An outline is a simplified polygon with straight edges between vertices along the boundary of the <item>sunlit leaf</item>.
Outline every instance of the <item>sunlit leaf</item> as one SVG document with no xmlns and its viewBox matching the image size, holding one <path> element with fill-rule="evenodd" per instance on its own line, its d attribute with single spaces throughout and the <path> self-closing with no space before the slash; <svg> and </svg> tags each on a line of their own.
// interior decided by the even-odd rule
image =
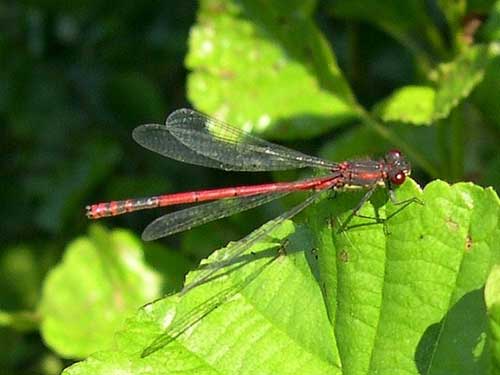
<svg viewBox="0 0 500 375">
<path fill-rule="evenodd" d="M 493 365 L 497 373 L 500 369 L 500 265 L 497 264 L 492 270 L 488 278 L 485 289 L 485 298 L 486 306 L 488 311 L 490 328 L 492 341 L 491 342 Z"/>
<path fill-rule="evenodd" d="M 307 226 L 298 226 L 288 222 L 268 238 L 255 245 L 222 275 L 182 296 L 172 296 L 148 305 L 129 321 L 117 337 L 117 347 L 112 351 L 101 352 L 66 370 L 66 374 L 128 372 L 197 374 L 204 373 L 273 374 L 318 373 L 399 373 L 416 374 L 425 373 L 482 374 L 489 368 L 489 349 L 483 342 L 487 337 L 487 319 L 480 292 L 492 265 L 500 260 L 499 199 L 493 191 L 469 184 L 448 185 L 438 181 L 427 186 L 423 192 L 410 180 L 395 193 L 398 201 L 418 197 L 422 202 L 414 202 L 405 207 L 391 203 L 381 191 L 361 211 L 362 215 L 389 217 L 384 224 L 365 218 L 356 218 L 346 223 L 346 219 L 361 197 L 361 193 L 347 193 L 319 202 L 309 212 Z M 209 262 L 220 260 L 224 253 L 223 249 L 211 255 Z M 165 328 L 177 333 L 175 339 L 165 335 Z M 171 327 L 185 327 L 179 332 Z"/>
<path fill-rule="evenodd" d="M 250 0 L 239 2 L 227 0 L 205 0 L 200 3 L 197 24 L 191 29 L 189 53 L 186 60 L 187 67 L 192 70 L 188 80 L 188 95 L 193 104 L 199 109 L 231 123 L 256 132 L 269 132 L 273 137 L 286 138 L 309 137 L 341 124 L 355 117 L 354 100 L 349 87 L 337 65 L 333 52 L 314 23 L 312 13 L 315 1 L 296 1 L 285 6 L 279 1 L 261 2 Z"/>
<path fill-rule="evenodd" d="M 233 271 L 188 293 L 182 299 L 175 296 L 148 305 L 133 319 L 129 321 L 126 328 L 118 337 L 120 351 L 103 353 L 67 370 L 70 375 L 87 371 L 106 372 L 120 369 L 135 372 L 150 368 L 152 372 L 207 373 L 270 373 L 294 374 L 301 370 L 305 373 L 340 373 L 338 359 L 330 350 L 334 345 L 334 337 L 328 326 L 328 322 L 319 287 L 310 274 L 308 260 L 311 256 L 312 243 L 310 235 L 305 228 L 297 228 L 289 222 L 269 238 L 254 246 L 232 267 Z M 141 353 L 157 339 L 162 337 L 164 327 L 195 312 L 200 304 L 214 311 L 197 323 L 176 341 L 166 345 L 159 345 L 154 353 L 142 358 Z M 212 254 L 211 261 L 216 261 L 223 256 L 223 250 Z M 281 246 L 287 254 L 276 256 Z"/>
<path fill-rule="evenodd" d="M 375 225 L 359 226 L 362 222 L 352 221 L 354 228 L 345 236 L 331 236 L 332 227 L 339 227 L 330 219 L 353 203 L 342 197 L 332 209 L 318 204 L 316 215 L 311 215 L 316 234 L 321 278 L 326 291 L 325 299 L 338 341 L 338 348 L 345 373 L 470 374 L 486 374 L 489 367 L 489 354 L 486 346 L 480 351 L 476 346 L 487 334 L 487 322 L 481 290 L 492 265 L 500 260 L 500 243 L 499 200 L 493 190 L 463 183 L 450 186 L 443 182 L 437 181 L 430 184 L 421 192 L 410 182 L 396 192 L 399 201 L 417 196 L 424 204 L 413 203 L 396 214 L 385 223 L 385 232 Z M 391 215 L 401 207 L 386 203 L 378 209 L 379 215 Z M 376 212 L 367 207 L 362 213 L 374 217 Z"/>
<path fill-rule="evenodd" d="M 495 44 L 474 46 L 457 57 L 454 61 L 441 65 L 436 73 L 436 87 L 422 86 L 406 86 L 396 91 L 390 96 L 377 104 L 374 108 L 374 113 L 386 122 L 396 122 L 409 123 L 415 125 L 428 125 L 438 120 L 448 117 L 451 111 L 470 95 L 476 86 L 481 83 L 488 68 L 500 52 L 499 48 Z"/>
<path fill-rule="evenodd" d="M 438 81 L 438 87 L 436 93 L 434 116 L 435 120 L 441 119 L 447 117 L 452 109 L 456 107 L 460 102 L 468 96 L 471 92 L 482 80 L 491 57 L 499 53 L 498 48 L 492 44 L 491 46 L 483 45 L 479 45 L 472 47 L 459 56 L 455 61 L 441 66 Z"/>
<path fill-rule="evenodd" d="M 433 121 L 434 109 L 434 105 L 436 94 L 435 90 L 431 87 L 425 86 L 405 86 L 395 92 L 388 98 L 378 104 L 374 111 L 383 121 L 390 122 L 398 122 L 411 123 L 417 125 L 429 124 Z"/>
<path fill-rule="evenodd" d="M 161 279 L 158 274 L 145 265 L 143 259 L 142 247 L 137 238 L 126 232 L 118 230 L 109 233 L 94 225 L 90 231 L 90 235 L 76 240 L 69 245 L 65 253 L 62 263 L 51 271 L 45 282 L 40 309 L 42 316 L 41 332 L 46 343 L 63 357 L 84 357 L 96 351 L 106 349 L 112 344 L 114 332 L 121 327 L 126 317 L 142 305 L 158 297 L 161 289 Z"/>
</svg>

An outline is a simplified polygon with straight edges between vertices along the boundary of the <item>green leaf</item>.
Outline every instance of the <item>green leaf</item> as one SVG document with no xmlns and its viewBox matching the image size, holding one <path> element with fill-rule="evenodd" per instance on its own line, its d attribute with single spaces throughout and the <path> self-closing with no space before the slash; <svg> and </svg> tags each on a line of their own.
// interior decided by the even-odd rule
<svg viewBox="0 0 500 375">
<path fill-rule="evenodd" d="M 396 135 L 397 139 L 400 143 L 392 143 L 385 138 L 372 127 L 363 125 L 352 128 L 344 132 L 334 139 L 324 144 L 319 154 L 324 158 L 337 161 L 361 158 L 374 158 L 383 156 L 389 150 L 395 148 L 399 148 L 405 145 L 411 145 L 414 153 L 411 162 L 414 167 L 423 167 L 423 164 L 418 163 L 423 160 L 416 157 L 419 155 L 425 155 L 425 160 L 435 164 L 439 162 L 439 148 L 436 134 L 438 127 L 410 127 L 403 123 L 398 122 L 391 124 L 391 131 Z M 406 154 L 406 149 L 402 149 Z"/>
<path fill-rule="evenodd" d="M 499 200 L 494 191 L 463 183 L 451 186 L 439 180 L 430 184 L 422 191 L 410 180 L 395 192 L 399 201 L 414 197 L 421 199 L 424 204 L 412 203 L 405 207 L 391 203 L 383 191 L 379 191 L 360 213 L 368 216 L 390 217 L 384 224 L 374 224 L 373 220 L 357 217 L 348 222 L 344 231 L 339 230 L 361 197 L 362 192 L 349 192 L 322 201 L 309 211 L 306 227 L 287 222 L 249 250 L 216 278 L 182 296 L 171 296 L 148 305 L 129 321 L 117 337 L 115 350 L 98 353 L 66 370 L 66 374 L 114 373 L 119 371 L 157 373 L 320 374 L 329 373 L 486 374 L 489 364 L 489 348 L 483 343 L 487 336 L 487 318 L 481 296 L 481 289 L 493 264 L 500 260 Z M 224 250 L 219 250 L 208 259 L 210 263 L 224 260 Z M 164 334 L 167 327 L 178 336 L 175 340 Z"/>
<path fill-rule="evenodd" d="M 415 125 L 427 125 L 449 116 L 450 112 L 469 96 L 473 89 L 482 82 L 486 71 L 494 59 L 500 52 L 499 48 L 494 44 L 488 45 L 478 45 L 471 48 L 460 55 L 452 62 L 440 66 L 436 79 L 436 87 L 420 86 L 408 86 L 401 88 L 390 96 L 374 106 L 373 112 L 384 121 L 408 123 Z"/>
<path fill-rule="evenodd" d="M 491 344 L 493 361 L 493 365 L 498 373 L 500 370 L 500 265 L 496 264 L 493 268 L 488 278 L 484 292 L 486 305 L 488 311 L 490 328 L 492 340 Z"/>
<path fill-rule="evenodd" d="M 487 13 L 493 6 L 497 0 L 468 0 L 467 3 L 467 11 L 470 12 L 475 12 L 480 14 L 483 13 Z"/>
<path fill-rule="evenodd" d="M 384 153 L 391 148 L 391 144 L 377 133 L 373 128 L 363 125 L 359 125 L 349 129 L 333 139 L 325 143 L 318 154 L 325 159 L 338 161 L 368 156 L 372 157 Z"/>
<path fill-rule="evenodd" d="M 2 309 L 13 310 L 34 308 L 38 302 L 43 275 L 46 270 L 42 261 L 38 260 L 36 250 L 27 245 L 20 245 L 14 247 L 3 249 L 0 259 L 0 285 L 2 285 L 0 292 L 0 299 L 2 302 Z M 46 256 L 49 257 L 49 251 Z"/>
<path fill-rule="evenodd" d="M 189 52 L 185 63 L 192 71 L 188 79 L 188 95 L 193 104 L 199 109 L 231 123 L 256 132 L 269 131 L 272 136 L 282 138 L 312 137 L 356 117 L 354 108 L 355 100 L 347 83 L 338 67 L 333 53 L 313 21 L 312 14 L 315 5 L 315 1 L 295 1 L 285 6 L 279 1 L 262 2 L 251 0 L 238 2 L 227 0 L 205 0 L 200 3 L 197 24 L 192 28 L 189 41 Z"/>
<path fill-rule="evenodd" d="M 490 122 L 500 128 L 500 117 L 498 114 L 498 103 L 500 103 L 500 58 L 495 58 L 486 70 L 484 79 L 474 92 L 473 97 L 474 104 L 480 109 L 482 115 Z"/>
<path fill-rule="evenodd" d="M 433 120 L 434 110 L 434 105 L 436 93 L 433 88 L 426 86 L 406 86 L 399 89 L 390 96 L 378 104 L 374 109 L 375 114 L 379 116 L 384 122 L 397 122 L 410 123 L 416 125 L 430 124 Z"/>
<path fill-rule="evenodd" d="M 438 4 L 447 20 L 451 35 L 457 35 L 460 31 L 461 25 L 466 11 L 467 3 L 465 0 L 438 0 Z"/>
<path fill-rule="evenodd" d="M 40 309 L 42 316 L 41 332 L 47 344 L 63 357 L 84 357 L 96 351 L 105 349 L 112 344 L 113 334 L 123 323 L 126 317 L 141 305 L 158 297 L 161 289 L 161 278 L 144 264 L 141 244 L 133 235 L 121 230 L 116 230 L 109 233 L 97 226 L 92 226 L 89 237 L 77 239 L 68 246 L 61 264 L 52 270 L 45 281 Z"/>
<path fill-rule="evenodd" d="M 7 311 L 0 310 L 0 326 L 7 326 L 21 332 L 27 332 L 32 331 L 38 328 L 38 315 L 28 311 L 7 312 Z"/>
<path fill-rule="evenodd" d="M 153 373 L 169 372 L 190 373 L 235 373 L 244 374 L 277 372 L 282 374 L 311 373 L 340 373 L 339 362 L 331 350 L 336 343 L 328 321 L 319 286 L 311 276 L 308 264 L 312 249 L 311 236 L 307 229 L 288 222 L 270 236 L 254 246 L 232 268 L 236 269 L 193 290 L 181 298 L 174 296 L 159 301 L 145 307 L 135 318 L 130 320 L 124 330 L 117 338 L 118 350 L 113 352 L 103 352 L 67 370 L 66 374 L 101 373 L 122 369 L 136 373 L 148 368 Z M 164 328 L 187 316 L 196 318 L 200 305 L 212 312 L 198 322 L 176 341 L 160 347 L 153 353 L 141 359 L 141 353 L 159 337 L 163 337 Z M 221 250 L 210 256 L 210 262 L 220 261 L 225 253 Z M 288 255 L 275 257 L 280 247 L 284 247 Z"/>
<path fill-rule="evenodd" d="M 467 50 L 451 63 L 441 65 L 439 75 L 435 103 L 434 120 L 438 120 L 447 117 L 453 108 L 455 108 L 463 99 L 467 98 L 472 91 L 483 79 L 488 64 L 493 56 L 498 55 L 498 48 L 493 44 L 489 45 L 480 45 L 474 46 Z"/>
<path fill-rule="evenodd" d="M 483 37 L 487 40 L 492 41 L 500 41 L 500 0 L 497 0 L 493 7 L 483 28 L 481 33 Z"/>
<path fill-rule="evenodd" d="M 331 291 L 324 296 L 333 321 L 345 373 L 478 374 L 487 373 L 488 353 L 472 353 L 487 330 L 487 321 L 480 293 L 491 266 L 500 259 L 499 199 L 492 190 L 464 183 L 451 186 L 438 181 L 429 184 L 422 193 L 413 184 L 407 183 L 397 191 L 399 201 L 416 196 L 424 202 L 423 206 L 414 203 L 399 212 L 386 222 L 385 234 L 374 226 L 360 226 L 350 231 L 348 236 L 331 236 L 332 222 L 326 219 L 337 216 L 351 203 L 341 196 L 333 210 L 318 204 L 316 215 L 311 215 L 317 235 L 318 256 L 323 259 L 320 270 L 325 289 Z M 379 207 L 379 214 L 391 215 L 399 208 L 390 203 Z M 372 216 L 377 212 L 371 207 L 365 207 L 361 214 Z M 353 221 L 352 225 L 361 225 L 359 221 Z"/>
<path fill-rule="evenodd" d="M 482 166 L 484 169 L 483 175 L 481 179 L 481 184 L 485 186 L 492 186 L 496 191 L 500 191 L 500 155 L 497 155 Z"/>
</svg>

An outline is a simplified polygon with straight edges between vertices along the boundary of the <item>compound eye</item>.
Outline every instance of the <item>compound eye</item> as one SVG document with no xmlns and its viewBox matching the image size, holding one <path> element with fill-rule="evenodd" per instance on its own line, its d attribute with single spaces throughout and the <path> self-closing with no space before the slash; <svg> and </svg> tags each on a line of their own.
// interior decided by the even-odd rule
<svg viewBox="0 0 500 375">
<path fill-rule="evenodd" d="M 402 155 L 401 151 L 397 149 L 393 149 L 389 151 L 388 154 L 395 159 L 397 159 L 401 157 Z"/>
<path fill-rule="evenodd" d="M 406 178 L 406 176 L 404 172 L 399 172 L 392 176 L 391 178 L 391 182 L 396 185 L 400 185 L 403 184 Z"/>
</svg>

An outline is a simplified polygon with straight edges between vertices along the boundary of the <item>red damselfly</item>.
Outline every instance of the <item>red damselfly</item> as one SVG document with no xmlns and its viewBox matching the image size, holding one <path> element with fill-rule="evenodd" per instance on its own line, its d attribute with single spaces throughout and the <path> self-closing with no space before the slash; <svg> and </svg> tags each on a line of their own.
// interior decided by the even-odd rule
<svg viewBox="0 0 500 375">
<path fill-rule="evenodd" d="M 184 292 L 204 282 L 222 267 L 228 265 L 238 256 L 285 221 L 291 218 L 316 200 L 321 193 L 329 189 L 336 190 L 351 187 L 368 189 L 366 193 L 352 213 L 357 212 L 370 197 L 378 186 L 387 186 L 393 201 L 393 185 L 401 185 L 410 173 L 410 165 L 400 151 L 392 150 L 379 160 L 356 160 L 337 163 L 312 156 L 269 142 L 215 119 L 190 109 L 179 109 L 167 117 L 166 124 L 148 124 L 140 126 L 133 131 L 133 139 L 144 147 L 165 156 L 182 162 L 230 171 L 275 171 L 311 167 L 328 171 L 327 175 L 290 182 L 281 182 L 176 193 L 144 198 L 115 201 L 87 206 L 87 216 L 92 219 L 118 215 L 139 210 L 182 204 L 213 201 L 161 216 L 148 225 L 141 236 L 145 240 L 153 240 L 195 227 L 202 224 L 262 205 L 296 191 L 310 191 L 315 192 L 301 203 L 267 223 L 258 230 L 228 248 L 224 261 L 215 268 L 208 268 L 199 272 L 196 279 L 184 288 Z"/>
</svg>

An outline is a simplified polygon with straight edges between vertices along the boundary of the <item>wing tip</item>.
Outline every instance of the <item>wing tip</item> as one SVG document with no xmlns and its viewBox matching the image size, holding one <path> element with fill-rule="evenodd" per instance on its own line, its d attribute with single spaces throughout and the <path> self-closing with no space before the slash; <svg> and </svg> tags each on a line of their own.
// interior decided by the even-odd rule
<svg viewBox="0 0 500 375">
<path fill-rule="evenodd" d="M 181 108 L 175 110 L 169 114 L 165 122 L 167 125 L 172 122 L 177 121 L 178 118 L 184 118 L 187 116 L 191 116 L 196 115 L 199 113 L 193 109 L 187 108 Z"/>
</svg>

